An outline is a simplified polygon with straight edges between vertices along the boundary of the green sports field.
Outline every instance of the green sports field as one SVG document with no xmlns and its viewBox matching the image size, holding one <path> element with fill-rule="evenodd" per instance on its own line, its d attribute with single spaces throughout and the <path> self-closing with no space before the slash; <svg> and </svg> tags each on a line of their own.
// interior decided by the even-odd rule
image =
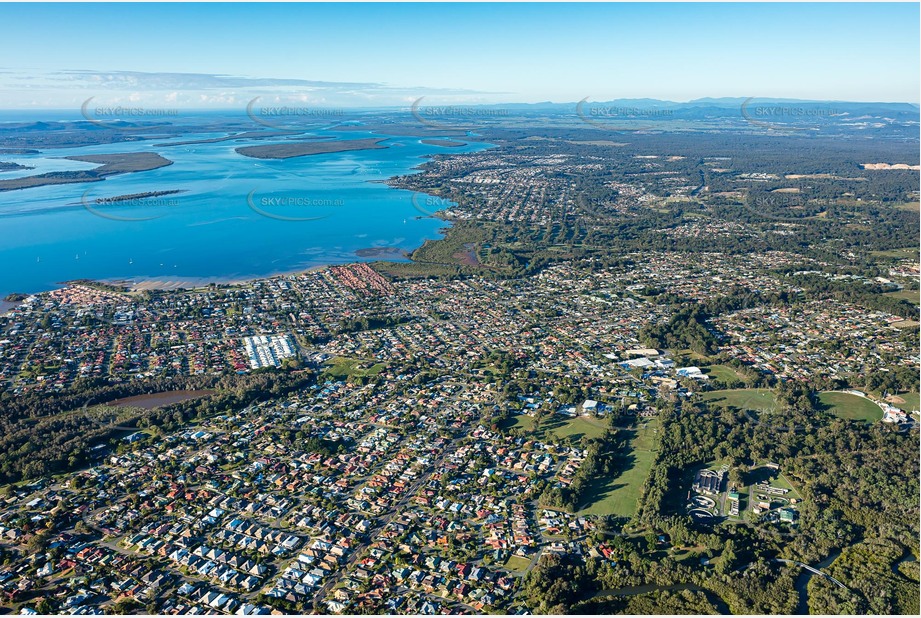
<svg viewBox="0 0 921 618">
<path fill-rule="evenodd" d="M 534 427 L 534 421 L 533 417 L 523 414 L 517 414 L 502 423 L 502 429 L 515 429 L 520 428 L 530 432 Z"/>
<path fill-rule="evenodd" d="M 559 440 L 569 439 L 575 442 L 580 441 L 582 437 L 594 438 L 601 437 L 605 433 L 608 423 L 607 419 L 600 419 L 592 417 L 578 417 L 561 421 L 562 417 L 556 414 L 551 420 L 545 423 L 544 427 L 547 433 Z"/>
<path fill-rule="evenodd" d="M 739 375 L 730 367 L 725 365 L 711 365 L 703 368 L 703 371 L 712 379 L 726 383 L 730 383 L 741 379 Z"/>
<path fill-rule="evenodd" d="M 842 392 L 824 392 L 819 395 L 819 400 L 824 407 L 826 411 L 842 419 L 872 422 L 880 420 L 883 416 L 883 410 L 872 401 L 866 398 Z"/>
<path fill-rule="evenodd" d="M 919 406 L 919 393 L 914 392 L 900 393 L 898 395 L 906 402 L 901 404 L 894 404 L 898 407 L 909 412 L 915 410 L 921 410 Z"/>
<path fill-rule="evenodd" d="M 648 421 L 638 420 L 630 442 L 632 450 L 627 468 L 617 476 L 597 479 L 588 490 L 588 501 L 580 513 L 599 515 L 614 515 L 629 517 L 634 514 L 647 476 L 655 460 L 658 447 L 658 433 L 659 423 L 656 418 Z"/>
</svg>

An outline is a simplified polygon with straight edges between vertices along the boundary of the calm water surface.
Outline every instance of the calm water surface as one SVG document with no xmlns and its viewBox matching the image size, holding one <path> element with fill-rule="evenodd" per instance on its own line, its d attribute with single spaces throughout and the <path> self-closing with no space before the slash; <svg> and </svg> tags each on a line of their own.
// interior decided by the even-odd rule
<svg viewBox="0 0 921 618">
<path fill-rule="evenodd" d="M 53 171 L 91 169 L 97 165 L 60 159 L 64 156 L 132 152 L 155 152 L 175 163 L 156 170 L 112 176 L 101 182 L 40 187 L 0 193 L 0 298 L 11 292 L 34 292 L 56 288 L 59 282 L 74 279 L 232 280 L 286 272 L 323 264 L 376 259 L 355 255 L 358 250 L 377 247 L 416 248 L 426 240 L 438 238 L 446 222 L 424 217 L 414 205 L 412 192 L 390 188 L 380 182 L 390 177 L 410 173 L 429 155 L 478 151 L 490 146 L 479 143 L 452 149 L 422 144 L 419 137 L 391 137 L 362 132 L 326 130 L 314 134 L 343 139 L 386 137 L 386 149 L 335 153 L 280 160 L 259 160 L 239 155 L 233 149 L 250 144 L 281 143 L 285 139 L 168 146 L 154 144 L 217 137 L 224 134 L 187 134 L 177 138 L 75 148 L 45 149 L 38 155 L 0 155 L 0 159 L 36 168 L 0 173 L 0 180 Z M 183 193 L 102 205 L 97 199 L 174 189 Z"/>
</svg>

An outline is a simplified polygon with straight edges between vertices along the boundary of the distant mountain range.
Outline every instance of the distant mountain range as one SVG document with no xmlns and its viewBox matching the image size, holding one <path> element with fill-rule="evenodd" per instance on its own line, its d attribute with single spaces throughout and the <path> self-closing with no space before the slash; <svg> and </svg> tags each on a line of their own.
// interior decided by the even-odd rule
<svg viewBox="0 0 921 618">
<path fill-rule="evenodd" d="M 644 98 L 597 101 L 589 98 L 580 102 L 558 103 L 551 102 L 492 104 L 468 107 L 497 108 L 518 111 L 555 111 L 572 110 L 581 103 L 586 109 L 602 107 L 649 110 L 694 110 L 699 112 L 706 110 L 733 110 L 736 114 L 744 104 L 747 108 L 766 107 L 785 107 L 817 111 L 826 110 L 851 115 L 897 113 L 920 114 L 921 106 L 911 103 L 826 101 L 752 97 L 726 97 L 722 98 L 704 98 L 681 102 Z"/>
<path fill-rule="evenodd" d="M 418 100 L 415 106 L 417 115 L 452 118 L 451 108 L 501 111 L 494 118 L 501 121 L 502 115 L 523 116 L 580 116 L 587 122 L 595 124 L 624 120 L 644 120 L 667 123 L 671 121 L 745 121 L 770 128 L 779 125 L 796 125 L 802 127 L 835 126 L 843 128 L 892 127 L 910 128 L 921 122 L 921 105 L 909 103 L 825 101 L 778 98 L 711 97 L 682 102 L 645 98 L 628 98 L 599 101 L 588 99 L 563 103 L 554 102 L 475 104 L 463 102 L 446 103 L 432 99 Z M 167 128 L 177 123 L 160 117 L 146 120 L 109 120 L 105 127 L 87 127 L 86 119 L 76 110 L 0 111 L 0 137 L 12 131 L 66 132 L 78 128 L 99 130 L 140 125 Z M 238 120 L 245 115 L 242 109 L 216 109 L 212 110 L 187 110 L 188 118 L 206 118 L 217 122 L 221 117 Z M 412 108 L 405 106 L 396 107 L 364 108 L 343 108 L 356 114 L 406 112 Z M 465 112 L 458 118 L 468 116 L 473 119 L 478 115 Z"/>
<path fill-rule="evenodd" d="M 606 101 L 594 101 L 590 99 L 567 103 L 541 102 L 457 106 L 487 110 L 503 110 L 508 114 L 526 116 L 578 115 L 587 122 L 601 125 L 607 122 L 626 120 L 649 121 L 655 124 L 677 121 L 738 121 L 768 128 L 775 128 L 782 125 L 815 128 L 822 126 L 852 127 L 857 128 L 896 126 L 909 127 L 921 123 L 921 106 L 909 103 L 824 101 L 772 98 L 725 97 L 721 98 L 703 98 L 685 102 L 679 102 L 646 98 L 618 99 Z"/>
</svg>

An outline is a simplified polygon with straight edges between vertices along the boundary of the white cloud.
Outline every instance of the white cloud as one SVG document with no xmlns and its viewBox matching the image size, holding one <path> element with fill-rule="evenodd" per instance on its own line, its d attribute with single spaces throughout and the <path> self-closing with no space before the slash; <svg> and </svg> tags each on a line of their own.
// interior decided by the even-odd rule
<svg viewBox="0 0 921 618">
<path fill-rule="evenodd" d="M 231 107 L 243 105 L 259 96 L 263 103 L 288 104 L 319 104 L 342 107 L 376 105 L 395 106 L 426 96 L 439 101 L 457 103 L 472 102 L 489 93 L 460 89 L 402 87 L 370 82 L 338 82 L 285 78 L 258 78 L 217 74 L 78 70 L 68 70 L 45 73 L 27 72 L 0 72 L 0 88 L 4 93 L 4 107 L 35 107 L 35 102 L 45 100 L 44 107 L 67 107 L 76 97 L 81 103 L 92 96 L 98 106 L 125 103 L 151 107 L 163 105 L 198 107 Z M 36 91 L 45 96 L 36 97 Z"/>
</svg>

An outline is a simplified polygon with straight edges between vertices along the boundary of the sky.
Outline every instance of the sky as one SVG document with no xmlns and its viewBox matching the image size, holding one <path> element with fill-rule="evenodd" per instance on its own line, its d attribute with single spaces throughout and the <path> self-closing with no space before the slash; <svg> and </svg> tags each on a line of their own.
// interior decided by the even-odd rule
<svg viewBox="0 0 921 618">
<path fill-rule="evenodd" d="M 181 108 L 236 108 L 259 95 L 262 104 L 300 102 L 343 107 L 401 106 L 426 96 L 426 104 L 466 104 L 647 98 L 683 101 L 706 97 L 764 97 L 850 101 L 919 102 L 919 7 L 918 3 L 762 4 L 295 4 L 43 4 L 0 4 L 0 109 L 72 109 L 94 96 L 94 105 L 127 104 Z"/>
</svg>

